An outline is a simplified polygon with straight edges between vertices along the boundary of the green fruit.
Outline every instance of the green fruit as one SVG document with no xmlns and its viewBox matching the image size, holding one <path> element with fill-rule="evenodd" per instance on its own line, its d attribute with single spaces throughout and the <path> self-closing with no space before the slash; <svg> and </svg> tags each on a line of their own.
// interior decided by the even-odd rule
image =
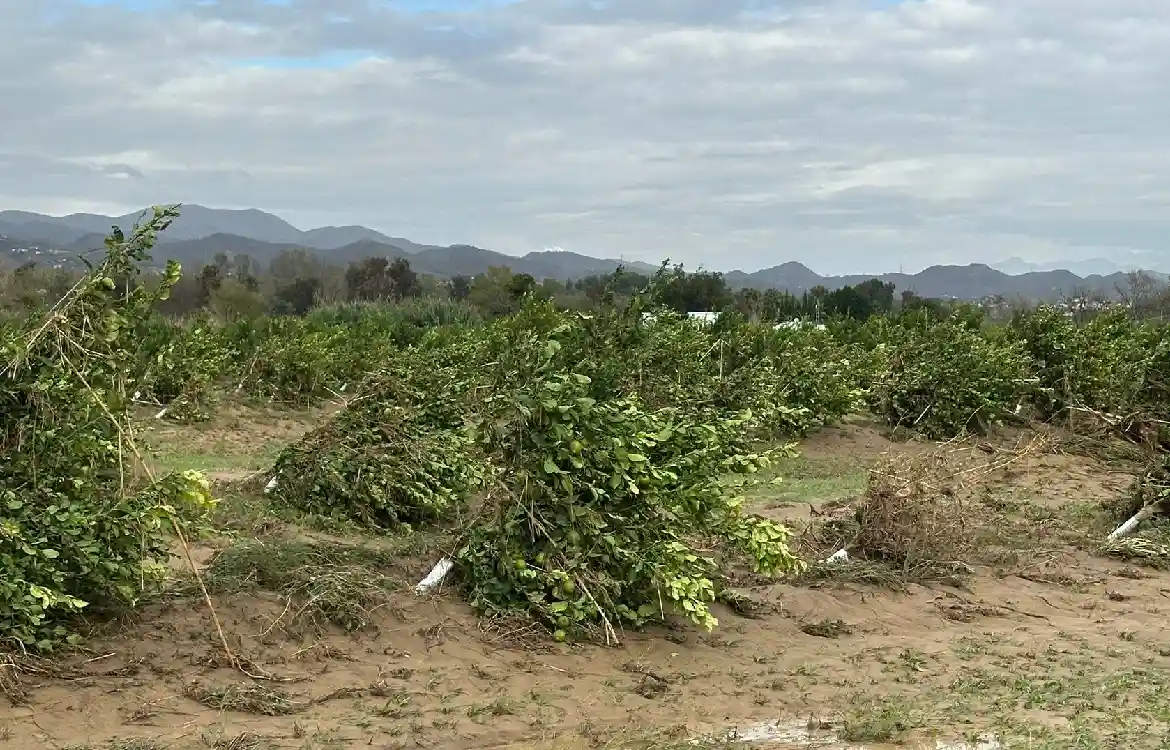
<svg viewBox="0 0 1170 750">
<path fill-rule="evenodd" d="M 547 560 L 547 555 L 542 552 L 536 556 L 535 560 L 538 565 L 544 565 Z"/>
<path fill-rule="evenodd" d="M 573 440 L 570 445 L 570 450 L 575 454 L 580 454 L 584 447 L 580 440 Z"/>
<path fill-rule="evenodd" d="M 566 580 L 562 582 L 562 589 L 566 595 L 572 595 L 575 591 L 575 583 L 571 580 Z"/>
<path fill-rule="evenodd" d="M 567 633 L 563 630 L 559 629 L 553 632 L 553 639 L 558 642 L 564 642 L 567 637 Z"/>
<path fill-rule="evenodd" d="M 525 560 L 521 558 L 517 558 L 514 562 L 514 567 L 515 565 L 516 570 L 523 570 L 528 566 Z"/>
<path fill-rule="evenodd" d="M 571 622 L 569 618 L 564 615 L 562 615 L 557 618 L 556 624 L 561 630 L 568 628 Z"/>
</svg>

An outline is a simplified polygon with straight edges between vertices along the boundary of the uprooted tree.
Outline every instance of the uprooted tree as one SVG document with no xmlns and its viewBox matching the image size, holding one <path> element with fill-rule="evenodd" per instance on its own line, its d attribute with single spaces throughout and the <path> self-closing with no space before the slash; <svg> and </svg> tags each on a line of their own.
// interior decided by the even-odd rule
<svg viewBox="0 0 1170 750">
<path fill-rule="evenodd" d="M 106 242 L 105 258 L 88 272 L 48 312 L 0 332 L 0 464 L 0 632 L 9 644 L 44 650 L 76 636 L 69 619 L 82 609 L 133 605 L 149 587 L 163 578 L 175 533 L 204 513 L 212 503 L 205 478 L 194 472 L 175 473 L 156 481 L 134 479 L 143 475 L 132 462 L 137 452 L 127 408 L 137 366 L 138 341 L 154 305 L 164 299 L 181 272 L 172 262 L 160 282 L 151 286 L 136 283 L 140 263 L 147 259 L 156 236 L 177 216 L 177 207 L 159 208 L 127 238 L 116 227 Z"/>
<path fill-rule="evenodd" d="M 762 396 L 784 392 L 766 355 L 734 358 L 711 344 L 711 335 L 682 318 L 643 325 L 639 301 L 590 316 L 562 312 L 531 299 L 520 313 L 478 329 L 435 332 L 369 379 L 353 402 L 330 423 L 285 451 L 274 466 L 279 498 L 304 510 L 337 514 L 374 526 L 448 522 L 462 514 L 454 560 L 462 588 L 477 609 L 491 615 L 523 614 L 541 621 L 559 638 L 594 631 L 612 637 L 619 626 L 637 626 L 678 613 L 707 628 L 716 624 L 708 605 L 717 597 L 717 562 L 701 550 L 715 546 L 763 573 L 782 573 L 801 567 L 788 550 L 788 529 L 743 511 L 739 486 L 770 461 L 771 453 L 752 450 L 757 440 L 770 433 L 776 417 Z"/>
</svg>

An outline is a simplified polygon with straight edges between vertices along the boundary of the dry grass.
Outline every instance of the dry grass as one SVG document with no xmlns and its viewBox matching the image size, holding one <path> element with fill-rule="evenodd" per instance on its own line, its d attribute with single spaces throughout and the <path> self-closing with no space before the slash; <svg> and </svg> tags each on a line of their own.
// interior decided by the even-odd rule
<svg viewBox="0 0 1170 750">
<path fill-rule="evenodd" d="M 1134 563 L 1161 570 L 1170 570 L 1170 545 L 1147 537 L 1133 537 L 1116 540 L 1108 541 L 1102 546 L 1102 553 L 1108 556 Z"/>
<path fill-rule="evenodd" d="M 211 750 L 260 750 L 268 745 L 264 737 L 248 732 L 243 732 L 228 738 L 218 739 L 210 742 Z"/>
<path fill-rule="evenodd" d="M 846 562 L 832 563 L 819 562 L 808 566 L 806 570 L 792 579 L 793 584 L 816 588 L 821 585 L 846 583 L 859 584 L 895 590 L 903 590 L 910 583 L 936 583 L 960 588 L 973 572 L 972 567 L 960 562 L 937 563 L 932 561 L 913 566 L 895 567 L 886 563 L 859 559 L 852 559 Z"/>
<path fill-rule="evenodd" d="M 377 686 L 341 688 L 316 697 L 299 698 L 273 683 L 259 682 L 243 682 L 224 685 L 207 685 L 192 681 L 183 688 L 184 696 L 202 705 L 217 711 L 233 711 L 273 717 L 294 715 L 302 712 L 313 706 L 323 704 L 336 699 L 360 697 L 377 693 Z"/>
<path fill-rule="evenodd" d="M 1102 503 L 1103 509 L 1108 512 L 1112 520 L 1118 523 L 1124 522 L 1147 506 L 1158 504 L 1163 506 L 1160 510 L 1164 516 L 1169 509 L 1165 507 L 1170 499 L 1170 456 L 1155 456 L 1145 463 L 1146 470 L 1143 475 L 1136 477 L 1125 495 Z"/>
<path fill-rule="evenodd" d="M 211 561 L 203 576 L 210 591 L 217 594 L 233 594 L 259 590 L 275 592 L 287 598 L 285 610 L 269 629 L 299 630 L 305 627 L 319 632 L 335 625 L 351 632 L 370 629 L 378 612 L 389 609 L 394 594 L 405 588 L 405 582 L 415 576 L 418 555 L 425 551 L 431 556 L 442 542 L 432 535 L 419 535 L 397 539 L 382 538 L 377 545 L 273 537 L 241 541 L 219 552 Z"/>
<path fill-rule="evenodd" d="M 796 581 L 807 585 L 830 581 L 864 583 L 897 589 L 912 581 L 958 584 L 974 572 L 968 563 L 975 555 L 979 537 L 971 530 L 986 523 L 991 514 L 976 490 L 1001 476 L 1013 464 L 1051 449 L 1052 439 L 1039 433 L 1007 449 L 997 449 L 987 444 L 952 441 L 932 451 L 888 456 L 870 471 L 863 495 L 855 501 L 826 506 L 819 521 L 808 528 L 799 543 L 807 555 L 819 560 L 840 549 L 848 550 L 848 562 L 814 562 Z"/>
<path fill-rule="evenodd" d="M 28 688 L 25 681 L 29 678 L 66 680 L 76 676 L 67 666 L 26 654 L 0 654 L 0 691 L 13 706 L 24 705 L 28 702 Z"/>
<path fill-rule="evenodd" d="M 971 464 L 969 445 L 947 443 L 935 451 L 887 460 L 871 471 L 865 494 L 856 512 L 859 530 L 850 547 L 851 552 L 864 559 L 888 563 L 902 569 L 911 569 L 921 566 L 953 565 L 968 557 L 973 545 L 972 522 L 985 513 L 983 505 L 973 498 L 972 490 L 990 480 L 1012 464 L 1048 449 L 1051 444 L 1043 435 L 1037 435 L 999 454 L 993 452 L 991 458 Z"/>
<path fill-rule="evenodd" d="M 1170 424 L 1155 414 L 1140 412 L 1125 414 L 1115 414 L 1079 406 L 1070 406 L 1067 411 L 1067 428 L 1072 432 L 1099 443 L 1126 443 L 1147 456 L 1163 451 L 1168 447 L 1167 440 Z"/>
<path fill-rule="evenodd" d="M 311 705 L 311 701 L 297 700 L 284 691 L 274 686 L 257 683 L 241 683 L 224 686 L 207 686 L 192 682 L 184 689 L 184 695 L 195 702 L 218 711 L 235 711 L 267 716 L 285 716 L 301 712 Z"/>
</svg>

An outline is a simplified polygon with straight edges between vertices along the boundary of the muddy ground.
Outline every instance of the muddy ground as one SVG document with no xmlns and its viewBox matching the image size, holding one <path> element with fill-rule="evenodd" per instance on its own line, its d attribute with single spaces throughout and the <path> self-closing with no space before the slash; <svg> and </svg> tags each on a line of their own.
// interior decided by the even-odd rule
<svg viewBox="0 0 1170 750">
<path fill-rule="evenodd" d="M 188 579 L 132 620 L 104 624 L 82 651 L 47 663 L 24 661 L 0 669 L 11 702 L 0 699 L 0 743 L 3 747 L 150 750 L 297 748 L 670 748 L 724 746 L 728 729 L 774 722 L 811 729 L 772 747 L 868 747 L 930 747 L 994 732 L 1006 748 L 1165 748 L 1170 727 L 1170 653 L 1165 624 L 1170 605 L 1170 574 L 1101 556 L 1095 548 L 1112 523 L 1100 504 L 1127 491 L 1135 466 L 1068 452 L 1050 438 L 1022 451 L 1030 436 L 1018 433 L 944 449 L 966 477 L 960 535 L 970 543 L 955 568 L 971 572 L 953 580 L 889 570 L 885 576 L 824 575 L 787 583 L 743 587 L 758 609 L 749 617 L 717 605 L 720 626 L 709 634 L 689 627 L 625 635 L 620 647 L 555 644 L 515 623 L 481 623 L 451 593 L 419 598 L 410 589 L 439 558 L 436 539 L 372 540 L 338 528 L 308 528 L 266 515 L 263 498 L 230 484 L 264 467 L 283 444 L 325 418 L 323 413 L 279 414 L 236 409 L 205 426 L 149 425 L 160 468 L 200 467 L 222 480 L 225 536 L 199 543 L 193 554 L 199 566 L 234 549 L 237 563 L 207 577 L 222 630 L 242 669 L 233 668 L 207 608 Z M 801 529 L 822 524 L 865 490 L 868 469 L 892 456 L 937 455 L 937 445 L 889 441 L 877 427 L 858 421 L 813 435 L 775 469 L 787 481 L 751 496 L 756 509 Z M 321 619 L 324 606 L 304 605 L 313 596 L 370 629 L 351 635 Z M 353 601 L 330 601 L 322 576 L 350 576 Z M 810 532 L 797 543 L 806 554 L 824 554 L 826 537 Z M 967 469 L 1006 457 L 1012 459 L 993 472 Z"/>
</svg>

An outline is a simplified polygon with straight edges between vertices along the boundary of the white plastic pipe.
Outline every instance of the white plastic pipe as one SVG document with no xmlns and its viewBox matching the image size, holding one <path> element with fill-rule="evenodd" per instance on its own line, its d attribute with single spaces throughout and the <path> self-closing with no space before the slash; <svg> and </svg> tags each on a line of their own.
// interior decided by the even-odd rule
<svg viewBox="0 0 1170 750">
<path fill-rule="evenodd" d="M 415 590 L 416 594 L 423 594 L 433 589 L 439 585 L 454 568 L 454 563 L 452 559 L 448 557 L 444 557 L 435 565 L 427 575 L 416 585 Z"/>
</svg>

